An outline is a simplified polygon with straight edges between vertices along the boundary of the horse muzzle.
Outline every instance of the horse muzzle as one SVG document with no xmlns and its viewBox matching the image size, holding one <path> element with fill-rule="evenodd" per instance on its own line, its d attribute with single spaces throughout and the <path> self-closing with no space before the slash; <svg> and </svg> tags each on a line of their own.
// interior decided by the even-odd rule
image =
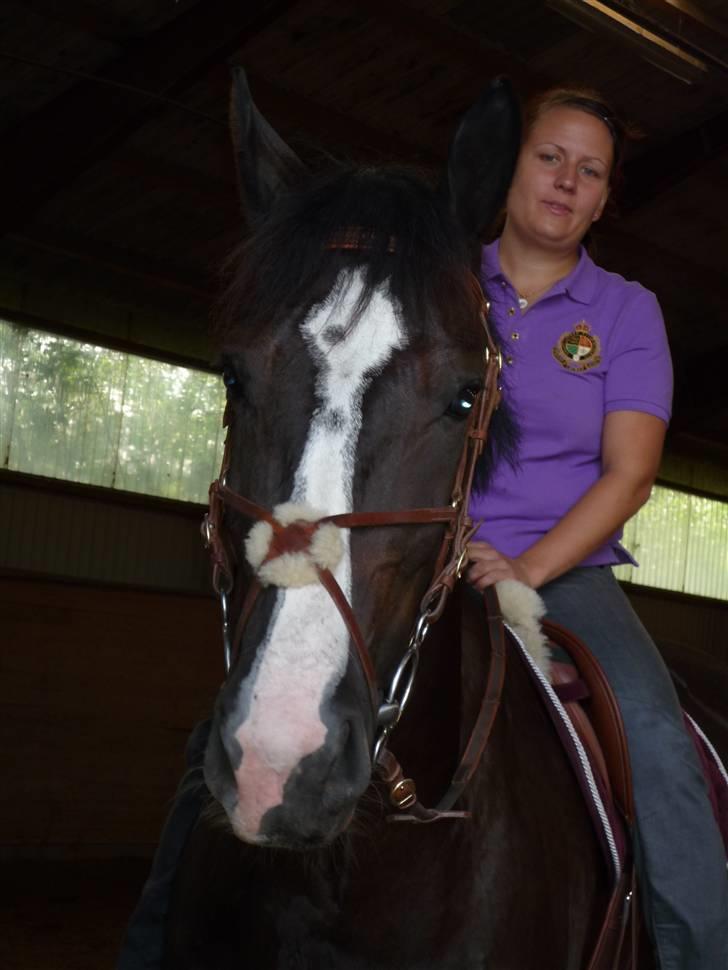
<svg viewBox="0 0 728 970">
<path fill-rule="evenodd" d="M 288 735 L 285 741 L 269 730 L 261 740 L 243 726 L 231 736 L 212 728 L 217 734 L 208 747 L 205 772 L 210 791 L 224 807 L 234 833 L 241 840 L 251 844 L 298 849 L 313 848 L 330 843 L 345 829 L 353 815 L 358 801 L 371 781 L 371 737 L 359 716 L 334 716 L 329 704 L 324 722 L 298 731 L 294 736 Z"/>
</svg>

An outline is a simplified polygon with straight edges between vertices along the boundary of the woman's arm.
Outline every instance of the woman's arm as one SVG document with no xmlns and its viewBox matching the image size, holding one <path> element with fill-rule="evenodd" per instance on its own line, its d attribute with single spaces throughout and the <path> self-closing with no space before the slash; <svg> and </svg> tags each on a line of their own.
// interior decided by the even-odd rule
<svg viewBox="0 0 728 970">
<path fill-rule="evenodd" d="M 602 435 L 602 476 L 549 532 L 516 559 L 509 559 L 487 543 L 470 543 L 471 564 L 466 577 L 478 590 L 504 579 L 516 579 L 537 588 L 577 565 L 628 520 L 647 500 L 659 466 L 666 428 L 665 422 L 649 413 L 633 411 L 613 411 L 605 416 Z"/>
</svg>

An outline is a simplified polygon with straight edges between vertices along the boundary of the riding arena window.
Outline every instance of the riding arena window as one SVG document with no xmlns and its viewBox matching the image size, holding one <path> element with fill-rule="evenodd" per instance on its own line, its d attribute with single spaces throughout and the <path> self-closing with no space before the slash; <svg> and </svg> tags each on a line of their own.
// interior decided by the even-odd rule
<svg viewBox="0 0 728 970">
<path fill-rule="evenodd" d="M 625 526 L 623 543 L 639 563 L 639 569 L 627 564 L 614 569 L 617 578 L 636 584 L 707 597 L 728 600 L 728 502 L 713 499 L 662 486 L 654 486 L 649 502 Z"/>
<path fill-rule="evenodd" d="M 0 450 L 4 469 L 192 502 L 206 502 L 209 482 L 216 477 L 220 462 L 224 434 L 221 424 L 225 393 L 218 375 L 112 350 L 0 320 Z"/>
<path fill-rule="evenodd" d="M 220 422 L 225 399 L 222 383 L 216 375 L 102 347 L 0 320 L 0 450 L 4 469 L 205 504 L 209 482 L 218 475 L 224 435 Z M 616 576 L 631 583 L 728 600 L 728 503 L 661 486 L 655 486 L 649 503 L 625 526 L 624 543 L 641 565 L 617 567 Z"/>
</svg>

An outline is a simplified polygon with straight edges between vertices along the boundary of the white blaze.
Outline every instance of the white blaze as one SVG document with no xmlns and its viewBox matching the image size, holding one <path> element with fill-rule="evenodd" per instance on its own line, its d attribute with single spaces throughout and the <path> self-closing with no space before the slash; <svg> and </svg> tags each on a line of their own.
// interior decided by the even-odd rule
<svg viewBox="0 0 728 970">
<path fill-rule="evenodd" d="M 247 717 L 235 734 L 244 754 L 237 776 L 239 801 L 233 823 L 244 835 L 256 834 L 265 811 L 281 802 L 284 785 L 299 761 L 322 746 L 327 732 L 319 714 L 324 701 L 333 693 L 347 666 L 349 634 L 335 605 L 321 585 L 280 590 L 265 639 L 259 647 L 252 670 L 241 686 L 240 701 L 248 705 Z M 406 337 L 386 288 L 380 286 L 361 317 L 351 324 L 363 286 L 360 272 L 342 273 L 334 289 L 334 298 L 315 310 L 302 324 L 302 333 L 317 369 L 316 390 L 320 404 L 313 416 L 299 466 L 296 471 L 291 501 L 304 502 L 330 515 L 350 511 L 357 444 L 361 426 L 362 399 L 367 388 L 397 350 L 405 346 Z M 333 575 L 351 602 L 351 571 L 349 530 L 342 530 L 344 553 Z"/>
</svg>

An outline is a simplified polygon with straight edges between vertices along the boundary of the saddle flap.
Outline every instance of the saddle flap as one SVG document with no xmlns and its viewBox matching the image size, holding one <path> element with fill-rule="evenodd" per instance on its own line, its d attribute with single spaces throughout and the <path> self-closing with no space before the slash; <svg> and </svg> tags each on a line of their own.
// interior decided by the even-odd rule
<svg viewBox="0 0 728 970">
<path fill-rule="evenodd" d="M 630 760 L 621 715 L 614 695 L 598 662 L 583 642 L 567 629 L 552 621 L 543 620 L 543 629 L 548 638 L 570 656 L 589 691 L 588 713 L 602 747 L 616 803 L 630 826 L 634 819 L 634 809 Z"/>
</svg>

